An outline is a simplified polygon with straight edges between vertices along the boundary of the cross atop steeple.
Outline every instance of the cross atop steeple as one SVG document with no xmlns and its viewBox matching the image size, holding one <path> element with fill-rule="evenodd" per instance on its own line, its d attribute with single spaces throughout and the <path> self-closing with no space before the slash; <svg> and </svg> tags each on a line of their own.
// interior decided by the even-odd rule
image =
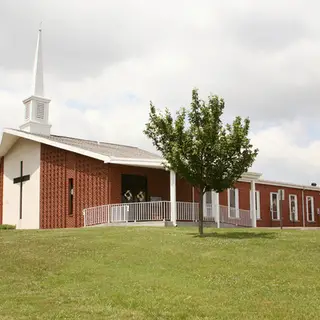
<svg viewBox="0 0 320 320">
<path fill-rule="evenodd" d="M 32 89 L 31 96 L 23 101 L 25 107 L 25 111 L 24 124 L 20 126 L 20 129 L 28 132 L 46 135 L 50 135 L 51 126 L 48 121 L 49 115 L 49 106 L 50 100 L 44 97 L 43 69 L 42 50 L 42 29 L 40 24 L 36 49 L 34 65 L 33 74 Z"/>
</svg>

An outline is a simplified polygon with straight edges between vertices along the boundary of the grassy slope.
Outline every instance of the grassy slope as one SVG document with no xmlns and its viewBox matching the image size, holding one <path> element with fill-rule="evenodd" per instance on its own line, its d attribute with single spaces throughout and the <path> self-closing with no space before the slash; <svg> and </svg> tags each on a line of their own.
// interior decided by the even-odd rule
<svg viewBox="0 0 320 320">
<path fill-rule="evenodd" d="M 0 231 L 0 319 L 215 319 L 317 319 L 320 313 L 320 305 L 317 297 L 320 291 L 320 231 L 300 231 L 222 230 L 205 238 L 195 237 L 196 229 L 150 228 L 94 228 L 87 230 L 20 231 Z"/>
</svg>

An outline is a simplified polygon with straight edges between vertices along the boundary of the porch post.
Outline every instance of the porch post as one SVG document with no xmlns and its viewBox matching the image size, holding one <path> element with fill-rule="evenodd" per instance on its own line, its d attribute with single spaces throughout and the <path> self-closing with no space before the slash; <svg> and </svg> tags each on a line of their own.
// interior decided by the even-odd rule
<svg viewBox="0 0 320 320">
<path fill-rule="evenodd" d="M 207 199 L 206 201 L 207 197 L 207 192 L 205 192 L 203 196 L 203 217 L 207 217 Z"/>
<path fill-rule="evenodd" d="M 211 190 L 211 206 L 212 218 L 215 218 L 216 221 L 216 211 L 215 204 L 216 202 L 214 196 L 215 198 L 215 194 L 214 190 Z"/>
<path fill-rule="evenodd" d="M 220 215 L 219 198 L 219 193 L 218 193 L 213 190 L 212 189 L 211 194 L 212 199 L 211 197 L 212 212 L 215 217 L 216 225 L 217 223 L 217 228 L 220 228 Z"/>
<path fill-rule="evenodd" d="M 176 174 L 175 172 L 171 170 L 170 173 L 170 195 L 171 213 L 171 220 L 174 226 L 178 225 L 177 224 L 177 212 L 176 193 Z"/>
<path fill-rule="evenodd" d="M 256 201 L 255 192 L 256 194 L 255 186 L 255 182 L 253 179 L 251 182 L 251 201 L 250 205 L 251 209 L 252 227 L 255 228 L 257 227 L 256 216 Z"/>
</svg>

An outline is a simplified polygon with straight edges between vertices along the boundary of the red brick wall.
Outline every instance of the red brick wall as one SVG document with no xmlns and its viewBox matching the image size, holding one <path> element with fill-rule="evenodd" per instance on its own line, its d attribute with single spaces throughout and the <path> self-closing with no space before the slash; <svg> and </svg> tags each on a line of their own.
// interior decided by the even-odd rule
<svg viewBox="0 0 320 320">
<path fill-rule="evenodd" d="M 4 171 L 3 173 L 4 165 L 4 161 L 3 157 L 1 158 L 0 159 L 0 224 L 2 224 L 3 208 L 3 177 Z"/>
<path fill-rule="evenodd" d="M 320 208 L 320 193 L 319 191 L 315 191 L 305 190 L 304 193 L 304 198 L 305 216 L 305 225 L 308 227 L 320 227 L 320 215 L 317 214 L 317 209 Z M 308 196 L 313 196 L 314 198 L 315 221 L 314 223 L 310 222 L 307 221 L 306 201 L 306 199 L 307 195 Z"/>
<path fill-rule="evenodd" d="M 303 226 L 302 190 L 301 189 L 285 187 L 256 183 L 256 190 L 260 192 L 260 212 L 261 220 L 257 220 L 257 227 L 280 227 L 280 222 L 271 219 L 270 206 L 270 192 L 276 192 L 280 189 L 285 189 L 285 198 L 282 209 L 283 221 L 283 226 Z M 309 227 L 316 226 L 320 227 L 320 218 L 317 214 L 317 208 L 320 208 L 320 193 L 317 191 L 305 190 L 304 193 L 305 226 Z M 251 184 L 246 182 L 237 182 L 235 187 L 239 189 L 239 209 L 250 210 L 250 194 Z M 289 201 L 289 194 L 297 195 L 298 213 L 298 221 L 294 222 L 290 220 Z M 306 196 L 313 196 L 314 198 L 315 222 L 308 222 L 306 216 L 307 216 L 306 209 Z M 226 190 L 219 194 L 220 205 L 226 206 L 228 205 L 227 190 Z"/>
<path fill-rule="evenodd" d="M 45 145 L 41 145 L 40 193 L 40 228 L 54 228 L 77 227 L 83 226 L 83 219 L 82 210 L 87 207 L 96 206 L 112 203 L 121 203 L 121 174 L 132 174 L 143 175 L 147 177 L 148 189 L 148 196 L 160 196 L 164 200 L 170 200 L 170 173 L 164 170 L 117 165 L 109 165 L 105 164 L 101 161 Z M 192 201 L 192 187 L 182 179 L 177 178 L 177 201 Z M 74 187 L 74 202 L 73 215 L 68 215 L 68 180 L 73 177 Z"/>
<path fill-rule="evenodd" d="M 126 166 L 118 165 L 110 165 L 109 170 L 109 175 L 110 179 L 111 187 L 110 203 L 121 203 L 121 174 L 130 174 L 141 175 L 147 177 L 148 197 L 157 196 L 162 198 L 162 200 L 170 200 L 170 173 L 164 170 L 147 168 Z M 177 178 L 177 196 L 176 194 L 177 201 L 192 201 L 192 187 L 184 180 Z"/>
<path fill-rule="evenodd" d="M 102 205 L 108 203 L 108 166 L 101 161 L 90 158 L 45 145 L 41 145 L 40 193 L 40 228 L 54 228 L 79 227 L 83 225 L 83 219 L 82 210 L 87 207 Z M 68 178 L 74 178 L 74 202 L 73 215 L 68 214 Z"/>
<path fill-rule="evenodd" d="M 289 205 L 289 199 L 288 201 L 289 194 L 293 194 L 297 195 L 298 207 L 298 221 L 295 222 L 294 226 L 302 226 L 302 214 L 301 191 L 298 189 L 286 188 L 282 188 L 278 186 L 266 185 L 260 184 L 256 184 L 256 190 L 260 192 L 260 210 L 261 220 L 257 220 L 257 226 L 262 227 L 279 227 L 281 222 L 273 220 L 272 221 L 270 209 L 270 192 L 277 192 L 280 188 L 285 190 L 285 199 L 283 202 L 282 206 L 283 226 L 293 226 L 293 224 L 290 220 Z"/>
<path fill-rule="evenodd" d="M 239 208 L 245 210 L 250 210 L 250 187 L 251 189 L 250 183 L 246 182 L 236 182 L 235 186 L 239 191 Z M 227 189 L 219 194 L 219 204 L 223 206 L 228 206 L 228 196 Z"/>
<path fill-rule="evenodd" d="M 170 200 L 170 173 L 164 170 L 117 165 L 109 165 L 97 160 L 45 145 L 41 145 L 40 193 L 40 228 L 49 228 L 79 227 L 83 225 L 83 219 L 82 210 L 87 207 L 96 206 L 111 203 L 121 203 L 121 174 L 134 174 L 146 176 L 148 185 L 148 196 L 159 196 L 164 200 Z M 285 187 L 285 200 L 283 204 L 283 218 L 284 226 L 303 226 L 302 207 L 302 190 L 298 189 Z M 260 191 L 260 213 L 262 219 L 257 221 L 258 227 L 274 227 L 279 226 L 279 221 L 272 221 L 270 211 L 270 192 L 275 192 L 282 187 L 256 183 L 256 190 Z M 304 191 L 305 221 L 305 226 L 320 226 L 320 220 L 316 209 L 320 207 L 320 195 L 318 191 L 309 191 Z M 250 183 L 239 182 L 234 186 L 239 189 L 239 209 L 250 210 Z M 192 188 L 185 180 L 177 178 L 177 201 L 192 201 Z M 289 217 L 289 194 L 296 194 L 298 201 L 298 222 L 293 223 Z M 314 197 L 316 223 L 306 222 L 306 198 L 309 194 Z M 74 185 L 74 206 L 72 215 L 68 214 L 68 179 L 73 177 Z M 3 167 L 3 161 L 0 161 L 0 224 L 2 221 Z M 219 204 L 227 207 L 227 190 L 220 194 Z M 199 199 L 198 193 L 195 189 L 195 202 Z"/>
<path fill-rule="evenodd" d="M 283 226 L 303 226 L 303 217 L 302 194 L 302 190 L 300 189 L 287 187 L 275 186 L 263 184 L 256 184 L 256 190 L 260 190 L 260 204 L 261 220 L 256 223 L 260 227 L 280 227 L 280 221 L 275 221 L 271 219 L 270 206 L 270 192 L 276 192 L 280 189 L 285 189 L 285 199 L 283 202 L 282 206 Z M 320 208 L 320 196 L 318 191 L 306 190 L 304 192 L 304 204 L 305 226 L 319 226 L 319 217 L 317 214 L 317 208 Z M 297 195 L 298 213 L 298 221 L 294 222 L 290 220 L 289 201 L 289 194 Z M 306 196 L 313 196 L 314 198 L 315 222 L 313 223 L 308 222 L 306 216 Z"/>
</svg>

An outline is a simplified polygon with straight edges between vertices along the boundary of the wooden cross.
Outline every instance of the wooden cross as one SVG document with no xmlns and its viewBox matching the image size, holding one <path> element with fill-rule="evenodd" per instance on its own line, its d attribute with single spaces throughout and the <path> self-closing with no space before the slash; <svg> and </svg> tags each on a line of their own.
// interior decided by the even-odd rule
<svg viewBox="0 0 320 320">
<path fill-rule="evenodd" d="M 22 219 L 22 198 L 23 182 L 30 180 L 30 175 L 23 175 L 23 161 L 21 161 L 20 164 L 20 176 L 15 178 L 14 177 L 13 183 L 15 184 L 19 183 L 20 185 L 20 203 L 19 214 L 19 218 Z"/>
</svg>

